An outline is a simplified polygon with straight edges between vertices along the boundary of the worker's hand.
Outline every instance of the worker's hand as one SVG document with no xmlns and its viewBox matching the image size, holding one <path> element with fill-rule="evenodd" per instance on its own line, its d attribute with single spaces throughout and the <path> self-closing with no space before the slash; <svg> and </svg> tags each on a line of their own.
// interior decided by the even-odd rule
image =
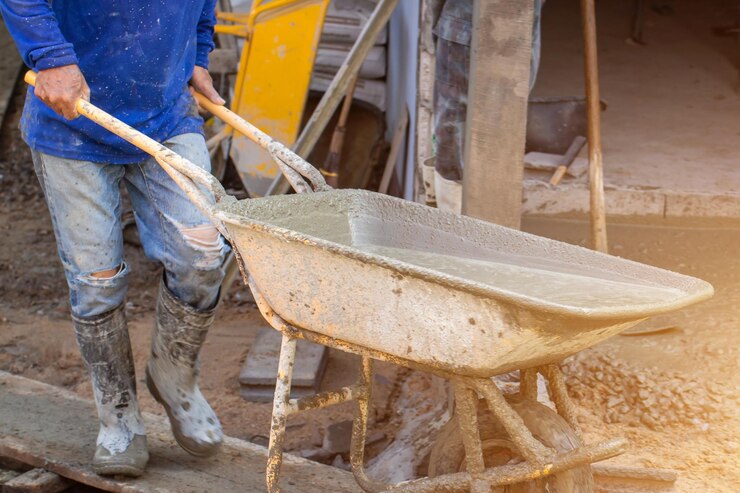
<svg viewBox="0 0 740 493">
<path fill-rule="evenodd" d="M 59 114 L 70 120 L 77 118 L 76 102 L 81 98 L 89 101 L 90 95 L 90 89 L 77 65 L 68 65 L 59 67 L 42 70 L 37 73 L 34 94 L 42 101 Z"/>
<path fill-rule="evenodd" d="M 213 85 L 213 81 L 207 69 L 199 66 L 195 66 L 192 77 L 190 81 L 191 88 L 202 94 L 215 104 L 222 105 L 226 102 L 217 92 Z M 199 106 L 199 108 L 202 112 L 204 109 Z"/>
</svg>

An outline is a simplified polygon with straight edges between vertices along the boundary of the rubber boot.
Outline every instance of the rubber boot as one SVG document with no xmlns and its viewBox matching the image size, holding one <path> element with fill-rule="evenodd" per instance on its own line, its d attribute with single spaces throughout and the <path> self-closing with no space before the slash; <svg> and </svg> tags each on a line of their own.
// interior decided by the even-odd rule
<svg viewBox="0 0 740 493">
<path fill-rule="evenodd" d="M 204 312 L 199 311 L 177 299 L 162 282 L 160 286 L 156 314 L 155 332 L 152 338 L 151 356 L 147 366 L 146 383 L 153 397 L 164 406 L 170 421 L 174 437 L 180 446 L 190 454 L 201 457 L 207 457 L 217 452 L 223 440 L 223 433 L 221 425 L 215 413 L 200 391 L 197 382 L 199 352 L 214 318 L 215 308 Z"/>
<path fill-rule="evenodd" d="M 100 422 L 100 428 L 96 443 L 97 445 L 92 464 L 93 470 L 99 475 L 121 475 L 135 477 L 142 476 L 149 458 L 144 424 L 138 407 L 133 359 L 123 306 L 91 319 L 81 319 L 73 317 L 76 335 L 83 359 L 91 377 L 94 396 Z"/>
</svg>

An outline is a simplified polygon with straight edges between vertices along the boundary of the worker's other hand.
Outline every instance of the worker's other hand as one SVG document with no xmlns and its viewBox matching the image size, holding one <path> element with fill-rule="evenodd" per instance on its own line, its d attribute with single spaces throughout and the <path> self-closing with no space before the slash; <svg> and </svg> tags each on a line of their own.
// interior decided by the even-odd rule
<svg viewBox="0 0 740 493">
<path fill-rule="evenodd" d="M 56 112 L 69 120 L 76 119 L 79 115 L 75 106 L 79 98 L 90 101 L 90 89 L 82 73 L 77 65 L 67 65 L 59 67 L 42 70 L 37 73 L 34 94 L 42 101 Z"/>
<path fill-rule="evenodd" d="M 190 81 L 191 88 L 200 93 L 217 105 L 222 105 L 226 102 L 217 92 L 213 85 L 213 81 L 207 69 L 199 66 L 195 66 L 192 77 Z M 200 111 L 204 111 L 204 109 L 199 106 Z"/>
</svg>

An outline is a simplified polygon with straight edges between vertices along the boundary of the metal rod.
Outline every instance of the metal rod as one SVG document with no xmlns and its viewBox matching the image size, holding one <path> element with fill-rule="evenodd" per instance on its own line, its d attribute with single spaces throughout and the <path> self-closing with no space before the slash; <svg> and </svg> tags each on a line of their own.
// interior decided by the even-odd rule
<svg viewBox="0 0 740 493">
<path fill-rule="evenodd" d="M 280 489 L 279 483 L 280 471 L 282 463 L 283 448 L 288 410 L 288 404 L 291 388 L 291 383 L 296 351 L 296 340 L 283 333 L 273 405 L 272 419 L 270 432 L 266 476 L 267 489 L 269 493 L 279 493 Z"/>
<path fill-rule="evenodd" d="M 358 74 L 362 64 L 382 29 L 388 21 L 399 0 L 380 0 L 374 10 L 344 62 L 333 79 L 293 147 L 296 153 L 304 158 L 309 155 L 329 122 L 340 102 L 346 93 L 352 81 Z M 280 174 L 271 185 L 266 195 L 277 195 L 286 193 L 290 186 Z"/>
<path fill-rule="evenodd" d="M 343 403 L 354 399 L 362 389 L 357 386 L 344 387 L 336 391 L 328 391 L 298 399 L 290 399 L 288 403 L 287 410 L 288 414 L 293 414 L 302 411 L 313 409 L 321 408 Z"/>
<path fill-rule="evenodd" d="M 368 478 L 364 466 L 364 456 L 371 395 L 373 372 L 373 360 L 367 357 L 363 357 L 360 379 L 356 385 L 360 390 L 355 400 L 355 413 L 353 423 L 351 442 L 350 461 L 355 479 L 359 486 L 366 492 L 375 493 L 387 490 L 390 485 L 376 482 Z"/>
<path fill-rule="evenodd" d="M 582 438 L 579 424 L 576 415 L 575 407 L 568 394 L 563 374 L 558 365 L 550 364 L 541 368 L 542 373 L 548 381 L 549 385 L 549 393 L 551 398 L 555 404 L 557 411 L 573 429 L 579 438 Z"/>
<path fill-rule="evenodd" d="M 490 486 L 487 482 L 479 480 L 479 476 L 485 469 L 485 465 L 478 423 L 477 411 L 478 397 L 475 391 L 466 386 L 461 380 L 455 380 L 454 385 L 456 404 L 456 414 L 464 447 L 467 471 L 472 476 L 471 493 L 490 493 Z"/>
<path fill-rule="evenodd" d="M 521 455 L 529 462 L 536 464 L 543 464 L 549 461 L 555 452 L 545 446 L 534 437 L 521 418 L 506 401 L 500 390 L 491 379 L 477 379 L 471 383 L 486 401 L 490 410 L 496 417 L 505 429 L 517 447 Z"/>
<path fill-rule="evenodd" d="M 614 439 L 592 445 L 580 447 L 570 451 L 554 456 L 552 462 L 539 467 L 528 462 L 511 465 L 507 465 L 490 468 L 481 473 L 480 477 L 490 483 L 491 487 L 501 486 L 535 480 L 544 477 L 588 463 L 599 462 L 623 453 L 627 447 L 627 441 L 623 439 Z M 453 493 L 467 493 L 473 478 L 468 472 L 445 475 L 433 478 L 426 478 L 399 484 L 389 489 L 390 492 L 416 493 L 434 493 L 438 492 Z"/>
<path fill-rule="evenodd" d="M 581 10 L 584 41 L 585 71 L 585 78 L 588 124 L 590 204 L 591 234 L 592 245 L 595 250 L 606 254 L 608 250 L 605 211 L 602 146 L 601 141 L 599 80 L 598 71 L 596 25 L 594 0 L 581 0 Z"/>
<path fill-rule="evenodd" d="M 520 395 L 526 399 L 535 402 L 538 400 L 538 378 L 536 369 L 524 369 L 520 371 Z"/>
</svg>

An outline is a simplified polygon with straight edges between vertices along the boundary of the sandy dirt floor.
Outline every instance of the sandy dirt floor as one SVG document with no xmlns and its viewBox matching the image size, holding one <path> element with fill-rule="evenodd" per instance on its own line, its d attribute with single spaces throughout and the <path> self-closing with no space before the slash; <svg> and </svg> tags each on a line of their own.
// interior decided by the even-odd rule
<svg viewBox="0 0 740 493">
<path fill-rule="evenodd" d="M 685 492 L 740 491 L 740 415 L 738 411 L 740 378 L 738 374 L 740 353 L 737 342 L 740 335 L 740 258 L 737 245 L 740 240 L 740 226 L 720 226 L 636 225 L 609 226 L 610 253 L 705 279 L 714 285 L 716 293 L 712 300 L 676 313 L 656 318 L 642 324 L 640 329 L 666 329 L 640 336 L 619 336 L 570 358 L 565 365 L 570 391 L 579 406 L 580 416 L 588 439 L 623 435 L 631 441 L 630 453 L 616 459 L 616 463 L 678 469 L 681 475 L 675 490 Z M 586 244 L 587 225 L 577 222 L 529 219 L 524 226 L 528 231 L 577 244 Z"/>
</svg>

